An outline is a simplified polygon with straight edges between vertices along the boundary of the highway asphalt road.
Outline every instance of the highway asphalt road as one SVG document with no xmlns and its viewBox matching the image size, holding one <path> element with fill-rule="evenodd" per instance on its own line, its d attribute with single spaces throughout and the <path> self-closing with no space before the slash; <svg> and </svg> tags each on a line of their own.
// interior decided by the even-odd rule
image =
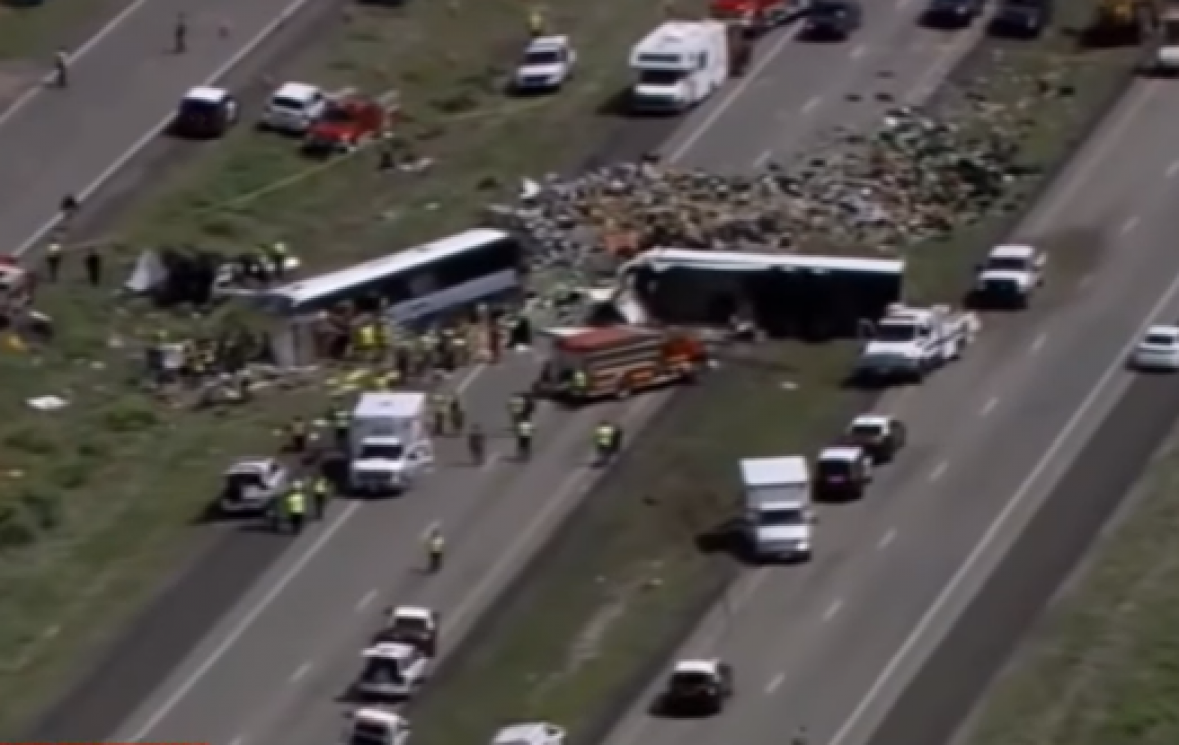
<svg viewBox="0 0 1179 745">
<path fill-rule="evenodd" d="M 316 0 L 165 0 L 138 3 L 76 52 L 69 89 L 44 86 L 26 95 L 0 117 L 0 162 L 4 162 L 0 191 L 0 251 L 23 250 L 56 216 L 65 194 L 84 195 L 145 144 L 168 117 L 186 89 L 224 73 L 244 55 L 255 50 L 274 27 L 285 22 L 294 11 Z M 189 29 L 187 53 L 173 54 L 174 29 L 180 12 L 185 12 Z M 231 30 L 226 38 L 219 33 L 223 24 Z"/>
<path fill-rule="evenodd" d="M 1137 377 L 1123 368 L 1136 333 L 1149 321 L 1179 322 L 1179 257 L 1174 253 L 1170 217 L 1179 189 L 1179 148 L 1170 131 L 1179 111 L 1179 90 L 1164 83 L 1139 81 L 1016 234 L 1060 247 L 1048 289 L 1034 312 L 994 319 L 967 359 L 913 392 L 888 397 L 883 404 L 910 424 L 913 441 L 897 463 L 884 469 L 863 503 L 821 508 L 814 563 L 803 567 L 760 568 L 747 574 L 679 652 L 682 656 L 721 655 L 736 667 L 738 694 L 724 714 L 710 720 L 674 721 L 653 718 L 646 709 L 662 683 L 657 681 L 609 737 L 609 745 L 776 744 L 804 725 L 814 744 L 934 745 L 947 742 L 960 716 L 1038 607 L 1165 433 L 1179 408 L 1173 381 Z M 1059 510 L 1039 516 L 1035 533 L 1005 566 L 1006 587 L 994 583 L 966 617 L 961 613 L 1050 494 Z M 892 704 L 958 619 L 953 638 L 892 714 Z"/>
<path fill-rule="evenodd" d="M 282 540 L 247 532 L 222 538 L 206 560 L 193 567 L 109 654 L 107 661 L 32 733 L 40 740 L 78 740 L 100 736 L 121 740 L 194 740 L 239 745 L 280 737 L 318 743 L 338 733 L 340 707 L 334 701 L 358 669 L 360 645 L 374 627 L 380 608 L 391 602 L 424 602 L 442 609 L 447 619 L 446 638 L 454 640 L 578 497 L 588 481 L 580 466 L 593 422 L 612 413 L 599 409 L 575 415 L 554 412 L 541 422 L 543 448 L 527 468 L 503 461 L 477 474 L 460 464 L 445 465 L 413 494 L 395 502 L 338 504 L 328 519 L 275 560 Z M 896 44 L 910 62 L 897 77 L 898 91 L 926 84 L 930 69 L 946 69 L 945 61 L 964 50 L 966 37 L 956 45 L 934 44 L 934 35 L 912 26 L 912 8 L 897 6 L 871 16 L 856 44 L 806 47 L 787 42 L 789 32 L 769 40 L 752 73 L 687 120 L 668 152 L 671 158 L 698 163 L 731 151 L 727 166 L 749 164 L 764 150 L 783 150 L 820 122 L 844 123 L 853 113 L 826 105 L 789 117 L 749 122 L 745 105 L 767 92 L 799 94 L 802 108 L 814 97 L 839 101 L 846 93 L 868 87 L 878 71 L 868 65 L 875 45 Z M 533 364 L 526 356 L 477 376 L 464 391 L 468 404 L 485 420 L 501 417 L 505 395 L 524 381 Z M 445 574 L 430 579 L 420 575 L 420 534 L 434 521 L 442 522 L 453 546 Z M 617 413 L 632 431 L 664 398 L 642 398 Z M 266 573 L 252 583 L 252 570 Z"/>
</svg>

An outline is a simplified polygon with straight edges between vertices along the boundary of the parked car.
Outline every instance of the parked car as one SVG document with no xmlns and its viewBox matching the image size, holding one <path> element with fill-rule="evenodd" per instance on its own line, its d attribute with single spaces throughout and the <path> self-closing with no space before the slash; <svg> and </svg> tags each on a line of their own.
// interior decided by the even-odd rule
<svg viewBox="0 0 1179 745">
<path fill-rule="evenodd" d="M 303 83 L 289 82 L 284 84 L 274 92 L 264 108 L 259 124 L 262 129 L 297 135 L 303 135 L 324 112 L 328 105 L 327 96 L 318 87 Z"/>
<path fill-rule="evenodd" d="M 171 133 L 181 137 L 202 139 L 222 137 L 238 120 L 241 111 L 237 100 L 226 89 L 204 86 L 191 88 L 181 100 L 171 126 Z"/>
</svg>

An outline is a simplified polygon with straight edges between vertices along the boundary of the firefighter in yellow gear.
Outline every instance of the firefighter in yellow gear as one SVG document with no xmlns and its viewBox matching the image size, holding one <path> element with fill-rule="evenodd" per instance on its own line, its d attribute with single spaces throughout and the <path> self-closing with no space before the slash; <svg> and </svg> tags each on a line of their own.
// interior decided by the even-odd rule
<svg viewBox="0 0 1179 745">
<path fill-rule="evenodd" d="M 613 454 L 617 440 L 616 427 L 612 424 L 605 422 L 599 424 L 595 430 L 595 449 L 599 462 L 605 463 Z"/>
</svg>

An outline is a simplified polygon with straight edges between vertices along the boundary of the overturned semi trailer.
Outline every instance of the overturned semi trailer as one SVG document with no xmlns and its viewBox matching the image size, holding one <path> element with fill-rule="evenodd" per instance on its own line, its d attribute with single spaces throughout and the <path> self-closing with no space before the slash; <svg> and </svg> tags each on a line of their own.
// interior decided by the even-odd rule
<svg viewBox="0 0 1179 745">
<path fill-rule="evenodd" d="M 821 339 L 857 336 L 862 321 L 879 319 L 890 304 L 903 302 L 904 261 L 898 260 L 672 249 L 658 249 L 640 255 L 622 267 L 619 301 L 631 309 L 624 315 L 634 315 L 638 308 L 650 320 L 666 323 L 721 326 L 731 324 L 735 318 L 751 321 L 770 336 Z"/>
</svg>

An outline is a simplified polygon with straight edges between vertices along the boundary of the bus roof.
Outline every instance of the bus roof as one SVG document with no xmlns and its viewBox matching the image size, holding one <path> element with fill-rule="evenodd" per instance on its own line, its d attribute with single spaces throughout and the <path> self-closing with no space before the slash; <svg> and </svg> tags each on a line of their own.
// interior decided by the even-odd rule
<svg viewBox="0 0 1179 745">
<path fill-rule="evenodd" d="M 506 232 L 483 228 L 471 230 L 339 270 L 302 280 L 263 292 L 264 296 L 281 296 L 298 305 L 363 285 L 370 281 L 420 267 L 448 257 L 459 255 L 473 248 L 511 237 Z"/>
<path fill-rule="evenodd" d="M 655 267 L 679 267 L 718 271 L 746 271 L 779 268 L 784 270 L 801 269 L 889 274 L 900 275 L 905 270 L 903 260 L 762 253 L 722 251 L 706 251 L 667 248 L 651 250 L 638 256 L 627 265 L 627 269 L 644 265 Z"/>
</svg>

